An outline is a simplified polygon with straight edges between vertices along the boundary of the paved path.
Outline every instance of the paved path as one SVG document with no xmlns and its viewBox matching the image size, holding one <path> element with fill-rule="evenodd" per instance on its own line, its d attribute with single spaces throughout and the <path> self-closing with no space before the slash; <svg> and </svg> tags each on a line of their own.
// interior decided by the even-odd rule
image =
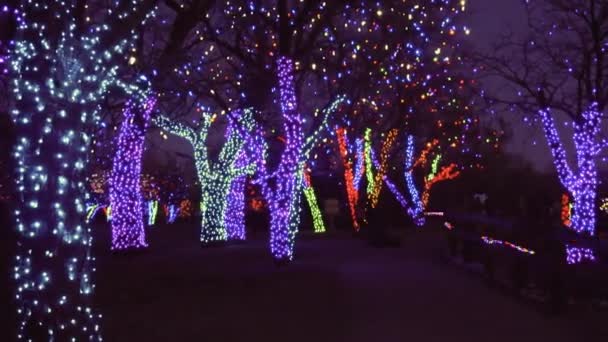
<svg viewBox="0 0 608 342">
<path fill-rule="evenodd" d="M 301 238 L 297 247 L 297 261 L 285 268 L 277 268 L 270 259 L 264 241 L 260 239 L 242 245 L 202 250 L 195 241 L 189 242 L 186 237 L 160 239 L 152 249 L 144 254 L 131 257 L 100 256 L 97 299 L 103 311 L 105 335 L 107 341 L 278 341 L 282 342 L 367 341 L 377 342 L 432 341 L 552 341 L 608 341 L 608 315 L 579 309 L 561 317 L 547 317 L 532 305 L 518 300 L 500 290 L 487 288 L 479 277 L 453 265 L 442 264 L 433 256 L 441 240 L 431 233 L 410 231 L 400 249 L 374 249 L 347 235 L 321 238 Z"/>
</svg>

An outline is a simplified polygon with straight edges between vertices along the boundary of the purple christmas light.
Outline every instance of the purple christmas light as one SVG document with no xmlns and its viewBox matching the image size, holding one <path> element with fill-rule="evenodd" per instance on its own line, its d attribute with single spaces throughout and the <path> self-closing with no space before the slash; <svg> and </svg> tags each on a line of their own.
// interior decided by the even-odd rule
<svg viewBox="0 0 608 342">
<path fill-rule="evenodd" d="M 566 246 L 566 261 L 568 265 L 572 265 L 581 263 L 585 261 L 596 262 L 596 257 L 593 249 L 589 248 L 585 248 Z"/>
<path fill-rule="evenodd" d="M 365 160 L 364 155 L 364 143 L 363 139 L 358 138 L 355 142 L 355 157 L 356 163 L 355 161 L 354 179 L 353 183 L 356 191 L 358 191 L 360 186 L 360 182 L 364 173 L 364 164 Z"/>
<path fill-rule="evenodd" d="M 225 217 L 225 223 L 229 241 L 230 240 L 246 240 L 245 221 L 245 188 L 247 179 L 246 175 L 233 179 L 228 196 Z"/>
<path fill-rule="evenodd" d="M 283 118 L 283 128 L 286 142 L 280 163 L 275 174 L 276 178 L 275 186 L 272 190 L 266 182 L 262 184 L 262 191 L 268 202 L 271 215 L 270 246 L 272 255 L 277 259 L 291 260 L 293 256 L 293 249 L 299 222 L 299 210 L 301 175 L 300 171 L 304 165 L 299 159 L 304 146 L 304 135 L 302 125 L 302 119 L 297 110 L 294 79 L 293 60 L 283 56 L 277 59 L 277 70 L 280 93 L 280 101 Z"/>
<path fill-rule="evenodd" d="M 422 201 L 421 201 L 419 192 L 415 184 L 413 177 L 413 172 L 412 168 L 414 163 L 414 137 L 408 134 L 407 141 L 406 155 L 404 169 L 404 174 L 406 181 L 406 185 L 410 194 L 411 199 L 414 206 L 408 211 L 411 215 L 413 220 L 416 225 L 420 226 L 424 225 L 425 221 L 423 214 L 424 209 Z"/>
<path fill-rule="evenodd" d="M 250 153 L 253 153 L 257 165 L 258 175 L 255 183 L 260 184 L 263 196 L 267 200 L 271 218 L 270 237 L 270 250 L 274 258 L 279 261 L 288 261 L 293 259 L 295 241 L 300 219 L 300 205 L 303 175 L 302 170 L 310 154 L 322 131 L 327 128 L 327 116 L 332 112 L 346 99 L 340 95 L 329 107 L 323 110 L 324 119 L 322 124 L 308 138 L 304 140 L 304 121 L 297 110 L 295 91 L 293 60 L 286 57 L 278 57 L 277 62 L 277 74 L 279 82 L 280 101 L 283 121 L 283 139 L 285 144 L 279 164 L 274 171 L 268 170 L 266 163 L 265 143 L 262 138 L 263 134 L 246 134 L 247 144 Z"/>
<path fill-rule="evenodd" d="M 562 143 L 553 117 L 548 109 L 539 111 L 545 136 L 551 151 L 560 182 L 571 193 L 574 203 L 571 227 L 579 233 L 595 235 L 596 213 L 597 173 L 596 158 L 602 147 L 598 137 L 601 128 L 600 115 L 597 109 L 597 104 L 593 104 L 583 113 L 581 122 L 574 122 L 574 142 L 577 160 L 577 169 L 575 173 L 568 164 L 566 152 Z"/>
<path fill-rule="evenodd" d="M 247 176 L 244 175 L 233 179 L 231 184 L 227 199 L 225 217 L 224 217 L 228 239 L 231 240 L 246 240 L 245 221 L 245 188 L 247 180 Z M 235 167 L 240 169 L 247 166 L 249 160 L 246 153 L 241 152 L 235 163 Z"/>
<path fill-rule="evenodd" d="M 121 250 L 146 247 L 143 213 L 143 199 L 140 186 L 142 159 L 144 147 L 144 140 L 151 114 L 156 102 L 155 98 L 149 97 L 142 106 L 133 101 L 129 101 L 126 105 L 124 111 L 124 119 L 119 132 L 116 154 L 114 158 L 112 173 L 110 179 L 110 201 L 112 209 L 112 250 Z"/>
<path fill-rule="evenodd" d="M 210 127 L 215 120 L 216 116 L 208 113 L 203 114 L 203 119 L 196 131 L 190 127 L 161 116 L 155 118 L 153 123 L 164 130 L 188 140 L 193 145 L 195 164 L 202 194 L 200 206 L 202 219 L 201 224 L 201 244 L 206 245 L 225 242 L 228 238 L 226 223 L 226 214 L 231 186 L 234 179 L 249 174 L 253 172 L 253 165 L 241 165 L 236 163 L 242 155 L 241 151 L 245 142 L 238 132 L 238 126 L 242 126 L 248 130 L 253 128 L 253 118 L 250 109 L 232 111 L 228 117 L 230 121 L 225 134 L 225 142 L 216 161 L 211 161 L 208 157 L 206 141 Z"/>
<path fill-rule="evenodd" d="M 400 192 L 396 185 L 385 175 L 383 178 L 384 183 L 386 184 L 388 188 L 395 198 L 406 211 L 410 217 L 414 218 L 416 224 L 418 225 L 418 223 L 414 209 L 412 209 L 404 195 Z M 377 168 L 379 167 L 379 163 L 376 157 L 373 149 L 370 151 L 371 155 L 374 166 Z"/>
</svg>

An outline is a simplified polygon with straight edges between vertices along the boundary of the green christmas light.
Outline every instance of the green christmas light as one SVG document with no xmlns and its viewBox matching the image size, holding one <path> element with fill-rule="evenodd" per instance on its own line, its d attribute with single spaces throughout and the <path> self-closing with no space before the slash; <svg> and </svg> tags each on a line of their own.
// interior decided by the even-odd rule
<svg viewBox="0 0 608 342">
<path fill-rule="evenodd" d="M 311 184 L 310 176 L 305 169 L 304 180 L 304 194 L 308 203 L 311 213 L 313 221 L 313 228 L 315 233 L 325 233 L 326 229 L 324 224 L 322 215 L 318 205 L 318 202 L 315 194 L 314 189 Z"/>
<path fill-rule="evenodd" d="M 217 115 L 203 113 L 201 122 L 196 130 L 179 122 L 175 122 L 163 116 L 158 117 L 154 119 L 154 124 L 171 134 L 184 138 L 193 145 L 195 164 L 202 195 L 200 206 L 202 215 L 201 230 L 201 241 L 204 245 L 227 240 L 228 236 L 225 223 L 225 213 L 230 186 L 234 179 L 247 174 L 252 174 L 254 170 L 253 164 L 242 167 L 235 167 L 237 159 L 243 148 L 244 141 L 233 126 L 238 125 L 250 131 L 254 126 L 252 111 L 247 109 L 240 111 L 240 115 L 229 115 L 230 123 L 226 131 L 226 141 L 222 148 L 217 161 L 213 162 L 208 158 L 206 142 L 209 130 Z M 233 118 L 238 117 L 238 122 L 234 122 Z"/>
</svg>

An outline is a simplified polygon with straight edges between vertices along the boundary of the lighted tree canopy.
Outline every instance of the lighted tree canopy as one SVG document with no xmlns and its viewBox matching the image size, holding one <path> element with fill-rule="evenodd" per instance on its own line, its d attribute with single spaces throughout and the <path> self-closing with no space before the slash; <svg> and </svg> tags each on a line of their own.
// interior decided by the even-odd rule
<svg viewBox="0 0 608 342">
<path fill-rule="evenodd" d="M 11 96 L 10 113 L 17 127 L 18 141 L 14 151 L 20 203 L 15 213 L 19 242 L 15 268 L 20 338 L 38 340 L 101 339 L 98 312 L 89 305 L 94 286 L 92 240 L 86 205 L 92 197 L 87 188 L 87 165 L 104 153 L 104 146 L 113 146 L 108 192 L 113 209 L 114 250 L 145 247 L 143 194 L 141 189 L 142 157 L 152 126 L 191 142 L 202 198 L 201 242 L 206 244 L 245 237 L 242 215 L 246 177 L 260 187 L 270 212 L 270 252 L 280 264 L 295 257 L 295 240 L 299 227 L 302 195 L 306 195 L 318 231 L 323 230 L 309 172 L 320 154 L 312 152 L 320 145 L 331 145 L 336 135 L 345 164 L 351 212 L 355 226 L 363 174 L 367 174 L 368 204 L 376 208 L 395 155 L 404 150 L 407 137 L 415 136 L 423 140 L 435 138 L 437 121 L 444 116 L 469 118 L 458 91 L 470 85 L 460 73 L 459 39 L 469 32 L 459 19 L 466 8 L 466 0 L 381 1 L 210 1 L 127 1 L 73 0 L 64 2 L 22 1 L 18 9 L 21 17 L 7 58 L 0 56 L 3 64 L 9 63 Z M 221 142 L 209 142 L 208 135 L 219 117 L 229 121 Z M 217 158 L 208 153 L 213 144 L 219 145 Z"/>
</svg>

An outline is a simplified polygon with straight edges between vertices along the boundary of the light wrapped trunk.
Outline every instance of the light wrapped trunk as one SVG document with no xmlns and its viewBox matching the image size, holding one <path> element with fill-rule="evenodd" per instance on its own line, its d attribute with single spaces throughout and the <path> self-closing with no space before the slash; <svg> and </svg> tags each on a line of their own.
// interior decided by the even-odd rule
<svg viewBox="0 0 608 342">
<path fill-rule="evenodd" d="M 206 195 L 204 200 L 201 203 L 202 217 L 201 242 L 205 245 L 211 245 L 227 241 L 227 233 L 224 219 L 226 208 L 226 201 L 230 188 L 230 179 L 221 175 L 215 175 L 211 174 L 203 180 L 201 180 L 203 193 Z"/>
<path fill-rule="evenodd" d="M 539 111 L 544 132 L 553 157 L 554 162 L 560 182 L 571 193 L 573 200 L 573 212 L 571 222 L 572 229 L 581 234 L 594 235 L 596 222 L 596 201 L 598 177 L 596 159 L 602 148 L 602 144 L 599 140 L 599 134 L 601 126 L 601 116 L 597 109 L 597 105 L 593 103 L 583 114 L 580 121 L 574 124 L 574 143 L 577 160 L 577 167 L 575 172 L 568 163 L 566 152 L 563 146 L 552 115 L 548 109 Z"/>
<path fill-rule="evenodd" d="M 326 229 L 323 221 L 323 217 L 319 208 L 317 199 L 314 190 L 312 186 L 310 174 L 308 170 L 304 170 L 304 175 L 303 179 L 304 181 L 304 185 L 303 189 L 305 197 L 308 203 L 312 218 L 313 224 L 314 233 L 325 233 Z"/>
<path fill-rule="evenodd" d="M 155 105 L 155 99 L 149 98 L 145 103 L 140 104 L 135 101 L 130 101 L 125 105 L 124 116 L 119 133 L 116 153 L 114 157 L 112 173 L 110 179 L 110 187 L 109 196 L 112 209 L 112 250 L 120 250 L 137 249 L 147 247 L 144 225 L 144 201 L 141 191 L 140 183 L 145 136 L 150 120 L 150 114 Z"/>
<path fill-rule="evenodd" d="M 224 218 L 228 237 L 229 240 L 246 240 L 245 217 L 245 190 L 247 179 L 246 175 L 233 179 L 228 196 L 227 205 Z"/>
<path fill-rule="evenodd" d="M 423 226 L 426 220 L 423 214 L 424 208 L 420 194 L 413 178 L 414 156 L 414 139 L 413 135 L 408 135 L 407 140 L 406 155 L 404 169 L 404 175 L 406 182 L 406 186 L 410 195 L 412 206 L 408 212 L 417 226 Z"/>
<path fill-rule="evenodd" d="M 38 340 L 67 340 L 73 337 L 95 340 L 100 338 L 99 317 L 91 307 L 91 296 L 94 286 L 92 280 L 94 268 L 93 263 L 95 258 L 91 255 L 92 236 L 90 227 L 86 222 L 85 204 L 88 199 L 84 173 L 90 140 L 83 132 L 86 126 L 91 124 L 92 107 L 75 104 L 64 104 L 58 108 L 47 108 L 43 113 L 35 110 L 37 104 L 29 97 L 23 97 L 17 104 L 18 111 L 16 131 L 19 137 L 15 155 L 18 169 L 17 184 L 19 191 L 18 209 L 15 213 L 18 235 L 17 255 L 15 260 L 14 277 L 17 286 L 16 303 L 18 314 L 18 336 Z M 29 118 L 27 123 L 22 119 Z"/>
<path fill-rule="evenodd" d="M 277 60 L 277 72 L 279 83 L 281 105 L 283 121 L 283 129 L 285 137 L 285 146 L 276 173 L 272 191 L 268 185 L 262 187 L 265 196 L 268 200 L 271 218 L 270 241 L 271 253 L 277 261 L 287 261 L 292 260 L 295 241 L 299 223 L 301 184 L 301 172 L 303 164 L 300 160 L 305 143 L 301 117 L 297 109 L 297 103 L 294 79 L 294 61 L 290 58 L 280 56 Z"/>
<path fill-rule="evenodd" d="M 360 229 L 357 219 L 357 209 L 356 211 L 358 200 L 358 184 L 355 186 L 355 174 L 353 170 L 351 159 L 348 155 L 348 149 L 347 134 L 345 128 L 338 128 L 336 132 L 338 141 L 340 154 L 344 167 L 345 184 L 347 192 L 347 196 L 353 227 L 356 232 Z M 362 164 L 359 160 L 357 164 Z M 362 168 L 359 165 L 359 170 Z"/>
</svg>

